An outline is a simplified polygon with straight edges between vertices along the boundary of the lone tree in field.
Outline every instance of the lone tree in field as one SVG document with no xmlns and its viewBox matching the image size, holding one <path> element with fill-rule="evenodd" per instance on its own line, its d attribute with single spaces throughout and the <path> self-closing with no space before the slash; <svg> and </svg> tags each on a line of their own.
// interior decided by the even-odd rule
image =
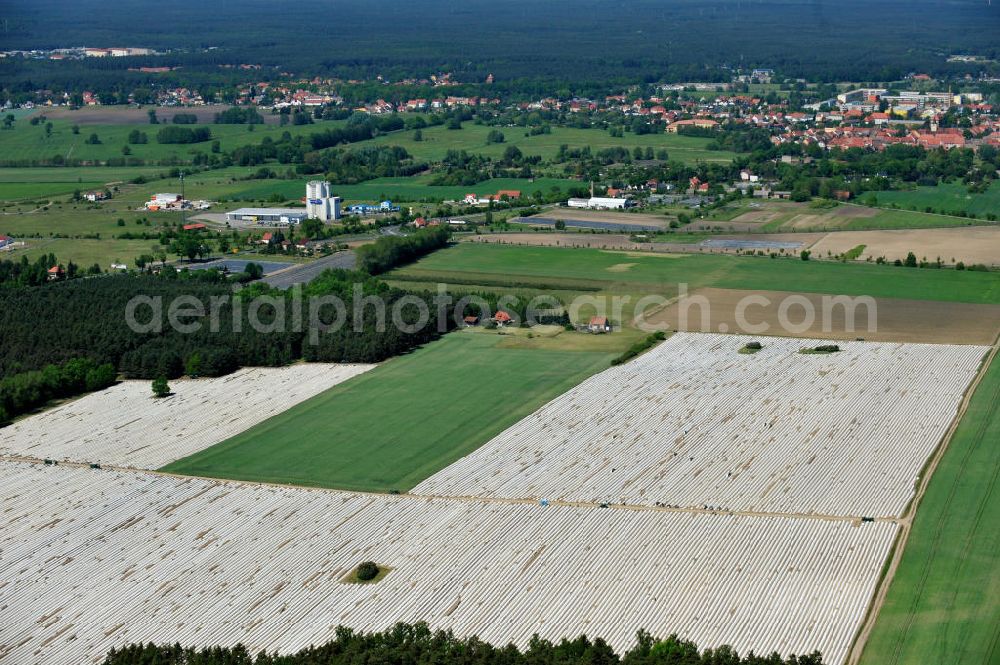
<svg viewBox="0 0 1000 665">
<path fill-rule="evenodd" d="M 152 391 L 155 398 L 162 398 L 170 395 L 171 391 L 167 381 L 165 377 L 161 376 L 152 382 Z"/>
<path fill-rule="evenodd" d="M 359 564 L 356 573 L 357 579 L 360 581 L 369 581 L 374 579 L 379 573 L 379 569 L 376 563 L 372 561 L 366 561 Z"/>
</svg>

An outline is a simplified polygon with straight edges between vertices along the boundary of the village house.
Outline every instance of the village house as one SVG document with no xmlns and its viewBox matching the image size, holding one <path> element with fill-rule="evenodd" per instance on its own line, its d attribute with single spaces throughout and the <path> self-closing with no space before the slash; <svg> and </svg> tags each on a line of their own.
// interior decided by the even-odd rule
<svg viewBox="0 0 1000 665">
<path fill-rule="evenodd" d="M 595 316 L 590 319 L 587 328 L 588 331 L 593 334 L 603 334 L 611 332 L 612 328 L 607 318 L 603 316 Z"/>
</svg>

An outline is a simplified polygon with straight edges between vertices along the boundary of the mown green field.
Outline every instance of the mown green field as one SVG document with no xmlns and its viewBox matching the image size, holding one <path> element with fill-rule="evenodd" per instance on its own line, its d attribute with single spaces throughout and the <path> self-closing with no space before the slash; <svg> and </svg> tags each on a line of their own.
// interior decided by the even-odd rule
<svg viewBox="0 0 1000 665">
<path fill-rule="evenodd" d="M 615 353 L 524 348 L 505 348 L 503 336 L 470 332 L 455 332 L 412 353 L 391 360 L 368 373 L 329 390 L 229 440 L 165 467 L 165 471 L 194 475 L 256 481 L 266 481 L 367 491 L 406 490 L 479 446 L 520 419 L 590 375 L 606 368 Z"/>
<path fill-rule="evenodd" d="M 0 214 L 0 233 L 15 236 L 60 236 L 75 237 L 100 234 L 101 240 L 108 239 L 126 232 L 135 233 L 157 233 L 160 227 L 181 222 L 182 216 L 180 212 L 151 212 L 131 210 L 127 205 L 116 205 L 112 202 L 96 206 L 92 204 L 56 204 L 45 210 L 32 213 L 12 214 Z M 117 219 L 124 220 L 124 226 L 118 226 Z M 145 220 L 150 224 L 138 223 Z"/>
<path fill-rule="evenodd" d="M 495 157 L 501 157 L 508 145 L 515 145 L 526 155 L 539 155 L 545 159 L 553 158 L 562 144 L 578 148 L 590 146 L 592 151 L 621 146 L 631 150 L 637 147 L 666 148 L 671 159 L 691 164 L 698 161 L 715 162 L 729 162 L 737 156 L 733 152 L 705 150 L 711 139 L 663 133 L 640 135 L 626 133 L 620 138 L 613 137 L 606 130 L 553 127 L 551 133 L 534 136 L 525 136 L 526 129 L 519 127 L 500 128 L 505 137 L 505 143 L 487 144 L 487 136 L 494 127 L 466 122 L 461 130 L 450 130 L 443 126 L 428 127 L 422 130 L 423 140 L 419 142 L 413 140 L 414 132 L 408 131 L 391 133 L 351 146 L 358 147 L 369 145 L 399 145 L 419 159 L 439 162 L 449 150 L 460 150 Z"/>
<path fill-rule="evenodd" d="M 0 183 L 70 183 L 99 182 L 103 184 L 124 182 L 142 175 L 148 177 L 157 177 L 169 170 L 168 167 L 151 166 L 118 167 L 96 166 L 87 166 L 83 167 L 0 167 Z"/>
<path fill-rule="evenodd" d="M 878 206 L 897 205 L 901 208 L 920 211 L 932 208 L 936 213 L 953 214 L 961 211 L 976 214 L 980 219 L 991 213 L 1000 216 L 1000 183 L 994 182 L 986 192 L 981 194 L 971 194 L 963 183 L 949 183 L 931 187 L 918 187 L 914 190 L 877 192 Z"/>
<path fill-rule="evenodd" d="M 975 393 L 969 407 L 935 473 L 921 502 L 901 561 L 861 659 L 862 665 L 924 665 L 930 663 L 952 663 L 964 665 L 993 665 L 1000 661 L 1000 513 L 1000 364 L 994 361 Z"/>
<path fill-rule="evenodd" d="M 564 277 L 605 289 L 653 289 L 665 295 L 673 295 L 679 283 L 686 283 L 689 289 L 704 287 L 795 291 L 910 299 L 978 303 L 1000 303 L 1000 273 L 904 268 L 871 264 L 844 264 L 836 262 L 693 254 L 663 255 L 581 249 L 462 243 L 454 247 L 439 251 L 410 266 L 391 273 L 395 279 L 460 277 L 485 284 L 516 280 L 553 282 Z"/>
<path fill-rule="evenodd" d="M 411 178 L 381 178 L 354 185 L 333 185 L 333 191 L 347 203 L 360 202 L 377 202 L 387 199 L 404 202 L 439 202 L 447 200 L 461 200 L 468 192 L 480 195 L 494 194 L 501 190 L 519 190 L 525 197 L 537 191 L 550 192 L 554 186 L 564 192 L 582 185 L 576 181 L 550 178 L 529 179 L 500 178 L 484 181 L 474 185 L 436 186 L 428 184 L 433 178 L 429 176 L 415 176 Z M 262 180 L 233 183 L 225 189 L 227 198 L 242 200 L 264 200 L 277 192 L 288 199 L 297 199 L 304 195 L 307 179 L 297 180 Z"/>
<path fill-rule="evenodd" d="M 62 265 L 66 265 L 71 261 L 84 268 L 97 264 L 106 272 L 112 263 L 124 263 L 134 268 L 134 259 L 143 254 L 149 254 L 152 245 L 156 244 L 156 240 L 132 240 L 104 239 L 100 240 L 78 239 L 28 239 L 29 246 L 22 250 L 18 249 L 5 254 L 3 259 L 20 260 L 20 256 L 27 256 L 30 261 L 44 254 L 54 254 Z"/>
<path fill-rule="evenodd" d="M 74 182 L 33 182 L 29 183 L 19 182 L 14 183 L 0 182 L 0 201 L 32 200 L 45 199 L 52 196 L 71 195 L 78 190 L 82 193 L 94 189 L 104 189 L 104 183 L 97 181 Z"/>
<path fill-rule="evenodd" d="M 15 168 L 0 168 L 0 207 L 18 206 L 18 202 L 31 201 L 39 201 L 46 202 L 55 198 L 69 197 L 76 191 L 83 193 L 92 190 L 103 189 L 109 186 L 119 186 L 141 175 L 150 178 L 158 178 L 167 170 L 162 167 L 75 167 Z"/>
<path fill-rule="evenodd" d="M 891 210 L 887 209 L 870 218 L 859 218 L 851 220 L 843 229 L 848 230 L 886 230 L 955 227 L 983 224 L 984 222 L 961 217 L 902 210 Z"/>
<path fill-rule="evenodd" d="M 497 157 L 501 156 L 508 145 L 515 145 L 525 153 L 550 158 L 556 154 L 561 144 L 577 147 L 590 146 L 593 151 L 618 146 L 628 148 L 641 147 L 666 148 L 673 159 L 689 163 L 700 161 L 729 162 L 737 155 L 731 152 L 705 150 L 711 139 L 663 133 L 640 135 L 628 133 L 618 139 L 603 129 L 552 128 L 551 134 L 525 137 L 526 129 L 518 127 L 503 128 L 505 144 L 488 144 L 486 138 L 493 127 L 466 122 L 461 130 L 450 130 L 442 125 L 422 129 L 424 141 L 414 141 L 414 131 L 393 132 L 350 146 L 361 147 L 369 144 L 402 146 L 418 159 L 439 161 L 450 148 Z M 155 137 L 157 131 L 166 125 L 138 125 L 134 124 L 84 125 L 74 134 L 72 120 L 53 119 L 51 134 L 46 134 L 44 122 L 32 126 L 24 119 L 17 121 L 14 129 L 0 132 L 0 155 L 8 160 L 50 158 L 58 154 L 67 159 L 100 160 L 122 157 L 122 149 L 130 132 L 138 130 L 148 135 L 149 143 L 129 145 L 131 157 L 149 160 L 176 159 L 187 161 L 194 152 L 209 152 L 210 142 L 195 144 L 158 144 Z M 246 125 L 198 124 L 211 129 L 213 140 L 218 139 L 223 151 L 259 142 L 266 136 L 277 139 L 286 131 L 294 135 L 305 135 L 344 124 L 340 121 L 322 121 L 312 125 L 293 126 L 255 125 L 251 132 Z M 97 134 L 100 144 L 87 143 L 92 134 Z"/>
<path fill-rule="evenodd" d="M 122 147 L 128 144 L 127 137 L 135 129 L 148 135 L 148 144 L 129 144 L 130 157 L 148 160 L 178 159 L 186 162 L 194 152 L 209 153 L 212 141 L 193 144 L 158 144 L 155 134 L 166 125 L 137 125 L 133 124 L 81 126 L 78 134 L 72 133 L 73 121 L 59 119 L 51 121 L 53 127 L 51 135 L 46 134 L 44 122 L 34 126 L 25 120 L 18 121 L 14 129 L 0 132 L 0 159 L 13 160 L 46 159 L 59 155 L 66 159 L 103 160 L 122 157 Z M 293 135 L 305 135 L 344 123 L 331 121 L 307 125 L 282 127 L 270 125 L 232 125 L 200 124 L 187 127 L 210 127 L 213 140 L 220 140 L 221 151 L 229 151 L 245 145 L 259 143 L 266 135 L 276 140 L 286 131 Z M 100 144 L 91 144 L 87 142 L 92 134 L 97 134 Z"/>
</svg>

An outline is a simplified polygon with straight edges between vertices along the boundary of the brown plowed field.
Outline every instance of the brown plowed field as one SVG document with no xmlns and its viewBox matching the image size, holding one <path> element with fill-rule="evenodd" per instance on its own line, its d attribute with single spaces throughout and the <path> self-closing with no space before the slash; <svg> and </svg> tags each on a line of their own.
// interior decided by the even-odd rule
<svg viewBox="0 0 1000 665">
<path fill-rule="evenodd" d="M 824 300 L 832 296 L 786 292 L 704 288 L 692 292 L 686 311 L 686 323 L 681 321 L 683 304 L 677 302 L 646 318 L 648 322 L 660 325 L 666 324 L 670 329 L 697 332 L 727 333 L 848 340 L 859 338 L 877 341 L 992 345 L 1000 332 L 1000 305 L 982 305 L 880 298 L 875 300 L 874 330 L 869 330 L 868 307 L 856 306 L 854 325 L 849 325 L 844 307 L 828 302 L 824 311 Z M 807 302 L 814 314 L 813 324 L 805 327 Z M 747 305 L 741 320 L 750 326 L 742 326 L 736 311 L 741 302 Z M 709 303 L 707 326 L 698 302 Z M 762 300 L 752 302 L 744 299 L 752 296 L 767 298 L 767 304 Z M 791 329 L 782 325 L 782 318 L 794 325 Z M 788 304 L 785 316 L 781 316 L 782 303 Z"/>
</svg>

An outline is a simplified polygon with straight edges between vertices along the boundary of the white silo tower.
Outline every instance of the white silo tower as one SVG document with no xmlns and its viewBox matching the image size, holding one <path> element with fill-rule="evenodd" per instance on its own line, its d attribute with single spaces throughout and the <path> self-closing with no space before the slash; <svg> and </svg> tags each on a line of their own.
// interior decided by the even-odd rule
<svg viewBox="0 0 1000 665">
<path fill-rule="evenodd" d="M 330 182 L 325 181 L 309 181 L 306 188 L 307 212 L 309 217 L 326 221 L 332 221 L 340 218 L 340 198 L 331 196 Z"/>
</svg>

